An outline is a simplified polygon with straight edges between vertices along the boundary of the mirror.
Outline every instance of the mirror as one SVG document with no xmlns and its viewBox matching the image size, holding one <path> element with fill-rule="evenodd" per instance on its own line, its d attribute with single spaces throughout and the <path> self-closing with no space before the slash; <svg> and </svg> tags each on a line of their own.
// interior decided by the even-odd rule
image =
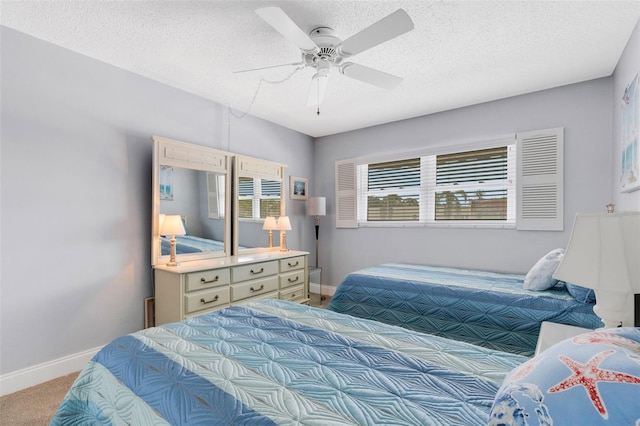
<svg viewBox="0 0 640 426">
<path fill-rule="evenodd" d="M 231 221 L 228 217 L 231 202 L 227 195 L 230 191 L 230 158 L 229 153 L 211 148 L 195 145 L 154 136 L 153 186 L 152 233 L 152 265 L 168 263 L 170 258 L 170 235 L 162 235 L 162 227 L 164 215 L 179 215 L 182 219 L 185 235 L 176 235 L 176 261 L 180 262 L 230 256 L 230 233 Z"/>
<path fill-rule="evenodd" d="M 285 165 L 265 160 L 238 155 L 234 159 L 234 213 L 233 233 L 234 237 L 234 253 L 238 255 L 271 250 L 279 250 L 280 243 L 279 236 L 279 231 L 273 231 L 273 246 L 269 248 L 269 232 L 263 229 L 264 219 L 269 216 L 277 218 L 285 214 L 284 179 L 284 171 Z"/>
</svg>

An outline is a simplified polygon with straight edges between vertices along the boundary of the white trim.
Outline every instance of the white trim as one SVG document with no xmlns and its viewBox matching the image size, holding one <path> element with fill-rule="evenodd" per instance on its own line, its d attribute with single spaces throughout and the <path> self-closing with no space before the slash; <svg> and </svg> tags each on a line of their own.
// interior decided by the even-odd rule
<svg viewBox="0 0 640 426">
<path fill-rule="evenodd" d="M 7 395 L 38 384 L 82 370 L 93 357 L 102 347 L 102 346 L 60 358 L 37 365 L 12 372 L 0 376 L 0 396 Z"/>
<path fill-rule="evenodd" d="M 332 285 L 326 284 L 322 284 L 322 295 L 325 296 L 332 296 L 334 295 L 337 288 L 337 287 Z M 318 294 L 320 291 L 320 284 L 318 283 L 310 283 L 309 285 L 309 289 L 310 293 Z"/>
</svg>

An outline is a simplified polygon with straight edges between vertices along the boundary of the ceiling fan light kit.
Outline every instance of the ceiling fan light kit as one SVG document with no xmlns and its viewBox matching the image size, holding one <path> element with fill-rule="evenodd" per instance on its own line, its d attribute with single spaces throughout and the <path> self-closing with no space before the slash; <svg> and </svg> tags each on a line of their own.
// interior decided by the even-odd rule
<svg viewBox="0 0 640 426">
<path fill-rule="evenodd" d="M 315 28 L 307 34 L 279 7 L 268 7 L 255 10 L 257 14 L 284 37 L 297 46 L 301 51 L 302 63 L 285 64 L 285 66 L 307 67 L 314 68 L 316 72 L 312 79 L 307 99 L 307 106 L 319 106 L 323 100 L 328 81 L 328 77 L 332 68 L 337 68 L 342 75 L 379 87 L 387 89 L 392 89 L 402 82 L 402 78 L 391 74 L 351 62 L 342 61 L 414 29 L 414 25 L 408 14 L 401 8 L 343 41 L 336 36 L 332 28 L 328 27 L 319 27 Z M 252 71 L 278 67 L 282 65 L 264 67 L 239 72 Z"/>
</svg>

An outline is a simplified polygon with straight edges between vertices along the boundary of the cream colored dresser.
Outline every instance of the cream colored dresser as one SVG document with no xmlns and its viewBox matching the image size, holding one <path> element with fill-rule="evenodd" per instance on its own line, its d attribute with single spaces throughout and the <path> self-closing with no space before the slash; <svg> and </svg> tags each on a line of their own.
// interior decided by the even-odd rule
<svg viewBox="0 0 640 426">
<path fill-rule="evenodd" d="M 154 267 L 155 281 L 155 326 L 177 321 L 232 305 L 236 305 L 263 298 L 283 299 L 308 304 L 308 253 L 299 251 L 273 252 L 186 262 L 174 267 L 159 265 Z"/>
</svg>

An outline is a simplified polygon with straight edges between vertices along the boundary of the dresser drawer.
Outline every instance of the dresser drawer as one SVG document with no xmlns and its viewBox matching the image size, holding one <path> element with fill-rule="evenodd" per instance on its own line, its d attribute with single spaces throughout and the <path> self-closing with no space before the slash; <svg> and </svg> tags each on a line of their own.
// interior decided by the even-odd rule
<svg viewBox="0 0 640 426">
<path fill-rule="evenodd" d="M 230 298 L 230 291 L 228 286 L 224 287 L 219 287 L 204 291 L 188 294 L 184 296 L 185 304 L 185 314 L 187 314 L 205 309 L 209 309 L 216 306 L 229 304 Z"/>
<path fill-rule="evenodd" d="M 228 285 L 230 282 L 230 272 L 228 268 L 223 269 L 217 269 L 194 272 L 185 274 L 186 292 L 189 292 L 222 285 Z"/>
<path fill-rule="evenodd" d="M 289 287 L 296 285 L 305 284 L 305 273 L 304 269 L 296 271 L 280 275 L 279 280 L 280 287 L 281 289 Z"/>
<path fill-rule="evenodd" d="M 231 285 L 231 298 L 233 302 L 246 298 L 256 296 L 273 291 L 278 290 L 278 276 L 273 276 Z"/>
<path fill-rule="evenodd" d="M 280 292 L 280 299 L 284 300 L 293 301 L 304 298 L 305 297 L 304 290 L 304 285 L 299 285 Z"/>
<path fill-rule="evenodd" d="M 232 277 L 234 284 L 242 281 L 251 280 L 277 274 L 278 272 L 278 265 L 277 261 L 270 261 L 268 262 L 264 262 L 241 266 L 233 267 L 232 270 Z"/>
<path fill-rule="evenodd" d="M 286 272 L 304 268 L 304 256 L 299 256 L 295 257 L 279 260 L 280 266 L 280 272 Z"/>
</svg>

